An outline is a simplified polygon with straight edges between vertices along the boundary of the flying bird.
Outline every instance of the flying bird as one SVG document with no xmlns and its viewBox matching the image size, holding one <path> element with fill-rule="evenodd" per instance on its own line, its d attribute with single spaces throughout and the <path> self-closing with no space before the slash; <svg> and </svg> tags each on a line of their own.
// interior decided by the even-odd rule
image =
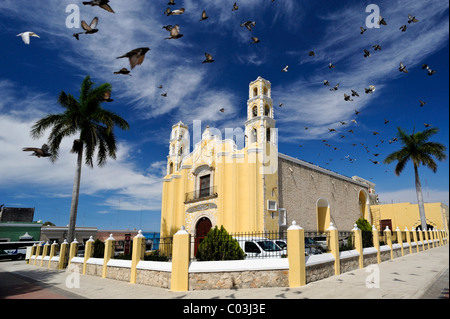
<svg viewBox="0 0 450 319">
<path fill-rule="evenodd" d="M 370 52 L 366 49 L 364 49 L 364 57 L 370 57 L 371 56 Z"/>
<path fill-rule="evenodd" d="M 331 63 L 329 63 L 329 69 L 335 68 L 335 66 Z"/>
<path fill-rule="evenodd" d="M 352 89 L 351 88 L 352 96 L 356 96 L 359 97 L 359 94 L 355 91 Z"/>
<path fill-rule="evenodd" d="M 374 92 L 376 88 L 374 87 L 376 86 L 370 85 L 369 84 L 369 88 L 365 88 L 365 93 L 367 94 L 371 93 L 370 94 Z"/>
<path fill-rule="evenodd" d="M 236 2 L 233 4 L 232 12 L 233 11 L 235 11 L 239 9 L 239 8 Z"/>
<path fill-rule="evenodd" d="M 373 47 L 375 51 L 381 50 L 381 46 L 378 44 L 371 46 Z"/>
<path fill-rule="evenodd" d="M 400 64 L 398 71 L 399 70 L 401 72 L 408 73 L 408 71 L 405 66 L 401 61 Z"/>
<path fill-rule="evenodd" d="M 288 72 L 289 65 L 287 65 L 280 71 L 284 72 Z"/>
<path fill-rule="evenodd" d="M 224 108 L 221 108 L 219 111 L 223 113 L 225 110 Z"/>
<path fill-rule="evenodd" d="M 345 94 L 344 95 L 344 100 L 347 101 L 353 101 L 353 100 L 349 95 Z"/>
<path fill-rule="evenodd" d="M 337 84 L 332 88 L 331 87 L 330 91 L 337 91 L 339 87 L 339 83 Z"/>
<path fill-rule="evenodd" d="M 81 27 L 85 30 L 84 32 L 74 33 L 73 35 L 78 41 L 79 39 L 79 34 L 93 34 L 98 32 L 98 28 L 97 30 L 96 28 L 98 24 L 98 17 L 94 17 L 90 24 L 88 25 L 83 19 L 81 22 Z"/>
<path fill-rule="evenodd" d="M 329 129 L 328 128 L 329 132 L 335 132 L 337 131 L 333 128 Z"/>
<path fill-rule="evenodd" d="M 375 164 L 381 164 L 377 161 L 373 161 L 375 160 L 370 159 L 371 162 Z"/>
<path fill-rule="evenodd" d="M 167 16 L 174 15 L 180 15 L 184 13 L 185 12 L 185 8 L 175 9 L 177 10 L 172 10 L 169 8 L 167 8 L 165 12 Z"/>
<path fill-rule="evenodd" d="M 98 6 L 103 9 L 111 13 L 115 13 L 113 9 L 108 5 L 109 1 L 110 0 L 94 0 L 92 1 L 83 1 L 83 5 Z"/>
<path fill-rule="evenodd" d="M 123 68 L 118 71 L 114 72 L 114 74 L 120 74 L 127 75 L 131 76 L 130 72 L 127 68 Z"/>
<path fill-rule="evenodd" d="M 384 25 L 386 26 L 387 24 L 384 18 L 380 15 L 379 18 L 378 25 Z"/>
<path fill-rule="evenodd" d="M 111 99 L 111 93 L 112 92 L 109 91 L 105 92 L 105 93 L 102 100 L 100 101 L 105 102 L 112 102 L 115 100 Z"/>
<path fill-rule="evenodd" d="M 323 84 L 327 86 L 331 85 L 329 83 L 329 81 L 325 80 L 324 80 Z"/>
<path fill-rule="evenodd" d="M 387 124 L 389 121 L 390 120 L 384 119 L 384 124 Z"/>
<path fill-rule="evenodd" d="M 315 52 L 313 51 L 309 51 L 309 56 L 315 56 Z"/>
<path fill-rule="evenodd" d="M 424 123 L 424 126 L 427 128 L 433 126 L 430 124 Z"/>
<path fill-rule="evenodd" d="M 30 155 L 33 156 L 37 156 L 38 158 L 43 157 L 49 157 L 52 155 L 49 151 L 49 148 L 47 144 L 43 144 L 41 148 L 26 147 L 21 150 L 26 151 L 31 151 L 34 153 Z"/>
<path fill-rule="evenodd" d="M 419 21 L 419 20 L 416 19 L 415 16 L 410 15 L 412 14 L 408 14 L 408 24 L 413 23 L 415 23 Z"/>
<path fill-rule="evenodd" d="M 247 21 L 239 25 L 242 27 L 246 27 L 249 31 L 252 31 L 252 29 L 256 24 L 256 22 L 254 21 Z"/>
<path fill-rule="evenodd" d="M 214 62 L 213 57 L 211 54 L 207 53 L 205 53 L 205 60 L 201 63 L 210 63 Z"/>
<path fill-rule="evenodd" d="M 407 26 L 405 25 L 403 25 L 398 29 L 402 31 L 402 32 L 406 32 L 407 28 Z"/>
<path fill-rule="evenodd" d="M 203 10 L 202 15 L 200 21 L 206 20 L 208 17 L 205 10 Z"/>
<path fill-rule="evenodd" d="M 259 38 L 255 37 L 251 37 L 252 43 L 259 43 L 260 42 Z"/>
<path fill-rule="evenodd" d="M 128 58 L 130 63 L 131 69 L 134 69 L 137 65 L 141 65 L 143 62 L 145 58 L 145 54 L 151 49 L 147 47 L 142 47 L 144 48 L 138 48 L 131 51 L 119 57 L 117 57 L 117 59 L 122 58 Z"/>
<path fill-rule="evenodd" d="M 174 25 L 169 31 L 170 32 L 170 36 L 164 39 L 178 39 L 184 36 L 180 33 L 180 29 L 178 24 Z"/>
<path fill-rule="evenodd" d="M 29 45 L 30 43 L 30 36 L 31 36 L 35 37 L 40 38 L 36 33 L 29 31 L 18 34 L 17 36 L 20 36 L 25 44 Z"/>
<path fill-rule="evenodd" d="M 361 35 L 365 33 L 364 32 L 368 29 L 366 29 L 361 26 L 360 28 L 361 32 L 360 33 Z"/>
<path fill-rule="evenodd" d="M 167 97 L 167 91 L 166 93 L 162 93 L 161 96 L 163 97 Z"/>
<path fill-rule="evenodd" d="M 421 107 L 422 107 L 428 102 L 425 102 L 421 100 L 419 100 L 420 106 Z"/>
<path fill-rule="evenodd" d="M 427 64 L 423 64 L 422 67 L 422 69 L 427 69 L 428 73 L 429 77 L 430 76 L 435 73 L 438 71 L 436 71 L 431 69 Z"/>
<path fill-rule="evenodd" d="M 174 3 L 175 0 L 168 0 L 170 1 L 166 4 L 169 5 L 175 5 L 175 1 Z"/>
</svg>

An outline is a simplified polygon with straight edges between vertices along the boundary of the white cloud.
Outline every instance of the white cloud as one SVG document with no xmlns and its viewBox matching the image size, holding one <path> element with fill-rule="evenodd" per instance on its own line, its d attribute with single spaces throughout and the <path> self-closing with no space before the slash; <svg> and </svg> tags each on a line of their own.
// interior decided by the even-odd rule
<svg viewBox="0 0 450 319">
<path fill-rule="evenodd" d="M 408 189 L 404 189 L 384 192 L 378 192 L 380 202 L 381 204 L 398 203 L 409 202 L 413 204 L 417 204 L 417 194 L 415 188 Z M 449 190 L 430 189 L 424 188 L 422 190 L 423 194 L 424 202 L 428 203 L 441 202 L 449 206 Z"/>
</svg>

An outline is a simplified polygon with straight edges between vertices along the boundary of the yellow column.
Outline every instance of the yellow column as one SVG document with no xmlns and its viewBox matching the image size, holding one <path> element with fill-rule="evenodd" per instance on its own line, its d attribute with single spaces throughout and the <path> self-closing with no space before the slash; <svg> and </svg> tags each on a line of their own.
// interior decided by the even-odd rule
<svg viewBox="0 0 450 319">
<path fill-rule="evenodd" d="M 413 239 L 416 244 L 416 249 L 418 253 L 419 251 L 419 247 L 417 235 L 417 230 L 414 228 L 412 228 L 413 234 Z"/>
<path fill-rule="evenodd" d="M 85 248 L 84 259 L 82 273 L 83 275 L 86 274 L 87 264 L 87 262 L 91 257 L 93 253 L 93 245 L 94 241 L 92 236 L 91 235 L 88 241 L 86 241 Z"/>
<path fill-rule="evenodd" d="M 429 239 L 431 242 L 431 247 L 429 248 L 434 248 L 435 246 L 435 244 L 433 236 L 433 231 L 431 229 L 427 232 L 429 232 Z"/>
<path fill-rule="evenodd" d="M 189 287 L 189 273 L 188 275 L 190 252 L 190 245 L 189 240 L 190 236 L 188 232 L 186 231 L 183 225 L 180 230 L 173 236 L 172 266 L 171 281 L 171 291 L 188 291 Z"/>
<path fill-rule="evenodd" d="M 419 240 L 422 244 L 422 251 L 426 249 L 425 247 L 424 236 L 424 232 L 420 229 L 419 231 L 418 229 L 419 239 Z"/>
<path fill-rule="evenodd" d="M 358 252 L 360 254 L 359 259 L 359 266 L 360 268 L 364 268 L 363 257 L 363 248 L 362 235 L 362 231 L 358 228 L 356 224 L 355 224 L 353 229 L 352 230 L 354 233 L 354 238 L 355 242 L 354 243 L 354 247 Z"/>
<path fill-rule="evenodd" d="M 132 260 L 130 278 L 130 283 L 135 284 L 136 282 L 137 269 L 137 265 L 140 261 L 144 259 L 145 249 L 145 238 L 142 234 L 142 230 L 139 230 L 138 234 L 134 237 L 133 241 Z"/>
<path fill-rule="evenodd" d="M 115 240 L 112 235 L 111 233 L 110 236 L 105 242 L 105 246 L 104 257 L 102 273 L 102 278 L 106 278 L 107 272 L 107 264 L 109 261 L 114 255 L 114 246 Z"/>
<path fill-rule="evenodd" d="M 40 243 L 37 245 L 36 252 L 36 257 L 34 261 L 34 265 L 38 264 L 37 263 L 37 258 L 41 253 L 41 251 L 42 247 Z"/>
<path fill-rule="evenodd" d="M 47 240 L 47 242 L 44 245 L 42 256 L 41 262 L 40 264 L 41 268 L 43 265 L 44 257 L 49 253 L 49 249 L 50 245 Z"/>
<path fill-rule="evenodd" d="M 406 226 L 405 228 L 406 238 L 408 245 L 409 243 L 409 249 L 411 255 L 412 253 L 412 248 L 411 243 L 410 232 L 407 228 Z"/>
<path fill-rule="evenodd" d="M 32 248 L 31 246 L 30 258 L 28 261 L 27 259 L 27 264 L 29 264 L 31 259 L 32 256 L 36 257 L 35 258 L 38 256 L 35 256 L 36 250 L 36 246 L 38 245 L 34 244 L 33 244 Z"/>
<path fill-rule="evenodd" d="M 62 244 L 61 243 L 59 258 L 58 265 L 58 269 L 62 270 L 63 269 L 66 267 L 67 259 L 67 255 L 68 249 L 69 243 L 68 245 L 66 238 Z"/>
<path fill-rule="evenodd" d="M 390 230 L 387 225 L 386 228 L 384 231 L 386 239 L 387 244 L 390 248 L 390 251 L 391 259 L 394 259 L 393 252 L 392 243 L 391 230 Z"/>
<path fill-rule="evenodd" d="M 332 222 L 330 222 L 330 226 L 327 230 L 329 233 L 330 240 L 328 248 L 335 258 L 334 269 L 335 267 L 335 275 L 339 275 L 340 273 L 340 261 L 339 248 L 338 231 L 334 226 Z"/>
<path fill-rule="evenodd" d="M 305 255 L 305 248 L 304 229 L 297 225 L 295 221 L 293 221 L 291 226 L 288 228 L 287 237 L 287 245 L 289 268 L 289 287 L 298 287 L 306 285 Z"/>
<path fill-rule="evenodd" d="M 402 233 L 398 226 L 397 227 L 396 229 L 397 237 L 398 242 L 401 247 L 401 256 L 404 256 L 403 241 L 402 237 Z"/>
<path fill-rule="evenodd" d="M 377 251 L 377 263 L 381 263 L 380 246 L 379 239 L 379 235 L 378 231 L 375 227 L 375 225 L 372 226 L 373 242 L 374 247 Z"/>
<path fill-rule="evenodd" d="M 55 240 L 51 245 L 49 258 L 48 267 L 49 268 L 51 268 L 51 261 L 55 255 L 56 251 L 57 244 Z"/>
<path fill-rule="evenodd" d="M 71 259 L 75 257 L 77 255 L 78 251 L 78 242 L 75 237 L 74 240 L 70 245 L 69 255 L 68 264 L 69 266 L 71 263 Z"/>
<path fill-rule="evenodd" d="M 432 248 L 430 247 L 429 238 L 429 232 L 426 230 L 423 231 L 424 235 L 424 240 L 426 241 L 426 245 L 427 249 L 428 249 Z"/>
</svg>

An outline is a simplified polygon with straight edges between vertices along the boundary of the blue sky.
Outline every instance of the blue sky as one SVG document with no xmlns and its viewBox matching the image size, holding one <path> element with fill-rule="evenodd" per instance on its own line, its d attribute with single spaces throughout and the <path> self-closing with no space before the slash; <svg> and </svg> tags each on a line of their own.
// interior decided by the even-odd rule
<svg viewBox="0 0 450 319">
<path fill-rule="evenodd" d="M 148 231 L 159 231 L 161 191 L 171 126 L 181 120 L 192 128 L 194 119 L 218 129 L 244 127 L 249 83 L 260 75 L 271 82 L 279 139 L 279 151 L 350 177 L 356 175 L 373 182 L 382 203 L 416 202 L 413 168 L 409 163 L 400 177 L 394 175 L 395 164 L 373 164 L 370 160 L 381 160 L 401 146 L 398 142 L 389 144 L 399 126 L 409 132 L 425 129 L 424 122 L 441 129 L 433 139 L 448 147 L 449 115 L 449 6 L 448 1 L 339 1 L 241 0 L 237 11 L 232 11 L 233 1 L 177 0 L 173 9 L 185 7 L 185 13 L 178 16 L 164 16 L 168 0 L 110 0 L 115 14 L 71 0 L 1 0 L 0 5 L 0 144 L 2 151 L 0 166 L 0 203 L 6 206 L 35 207 L 35 220 L 51 221 L 59 226 L 68 224 L 76 157 L 69 152 L 73 139 L 62 142 L 59 160 L 55 163 L 29 156 L 21 148 L 28 146 L 40 146 L 46 142 L 48 134 L 35 141 L 29 135 L 31 127 L 39 118 L 62 110 L 55 101 L 62 90 L 77 96 L 82 79 L 88 74 L 96 84 L 108 82 L 112 85 L 114 102 L 103 105 L 126 118 L 132 128 L 127 131 L 116 131 L 118 142 L 118 156 L 104 167 L 91 169 L 83 166 L 77 225 L 107 229 L 142 229 Z M 437 174 L 422 166 L 419 171 L 426 202 L 449 202 L 449 166 L 447 160 L 438 164 Z M 81 19 L 90 22 L 96 15 L 99 19 L 98 34 L 81 35 L 79 42 L 71 35 L 82 30 L 66 27 L 67 5 L 79 5 Z M 128 62 L 117 57 L 137 47 L 150 47 L 144 63 L 133 70 L 132 77 L 112 74 L 123 67 L 129 67 Z M 388 25 L 369 29 L 361 36 L 360 26 L 366 27 L 366 6 L 376 4 Z M 164 40 L 170 34 L 161 26 L 179 24 L 183 38 Z M 27 45 L 16 34 L 31 30 L 40 36 Z M 352 101 L 344 101 L 344 93 L 350 94 L 352 88 L 361 95 Z M 239 25 L 248 20 L 257 22 L 251 32 Z M 215 62 L 202 65 L 205 51 L 212 54 Z M 425 63 L 438 72 L 430 76 L 420 67 Z M 339 90 L 333 92 L 322 84 L 327 79 L 331 86 L 340 83 Z M 400 73 L 397 68 L 402 60 L 410 73 Z M 371 95 L 363 92 L 370 84 L 377 88 Z M 419 22 L 408 24 L 408 14 L 415 15 Z M 261 43 L 251 44 L 250 36 L 257 36 Z M 199 21 L 204 9 L 209 17 L 206 21 Z M 382 51 L 373 51 L 374 44 L 381 44 Z M 364 58 L 364 48 L 372 52 L 370 57 Z M 401 32 L 398 27 L 407 24 L 407 32 Z M 337 67 L 331 70 L 327 67 L 331 61 Z M 423 107 L 419 107 L 419 99 L 428 103 Z M 289 72 L 280 72 L 288 64 Z M 313 49 L 315 57 L 307 55 Z M 217 111 L 224 106 L 225 113 Z"/>
</svg>

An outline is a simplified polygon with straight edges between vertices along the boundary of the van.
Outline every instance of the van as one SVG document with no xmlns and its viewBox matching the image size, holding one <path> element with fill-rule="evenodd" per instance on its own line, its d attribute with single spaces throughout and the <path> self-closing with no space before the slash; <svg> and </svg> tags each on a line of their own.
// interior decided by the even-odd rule
<svg viewBox="0 0 450 319">
<path fill-rule="evenodd" d="M 284 256 L 286 252 L 271 240 L 263 237 L 234 237 L 238 242 L 241 248 L 246 255 L 246 259 L 253 258 L 280 258 Z"/>
</svg>

